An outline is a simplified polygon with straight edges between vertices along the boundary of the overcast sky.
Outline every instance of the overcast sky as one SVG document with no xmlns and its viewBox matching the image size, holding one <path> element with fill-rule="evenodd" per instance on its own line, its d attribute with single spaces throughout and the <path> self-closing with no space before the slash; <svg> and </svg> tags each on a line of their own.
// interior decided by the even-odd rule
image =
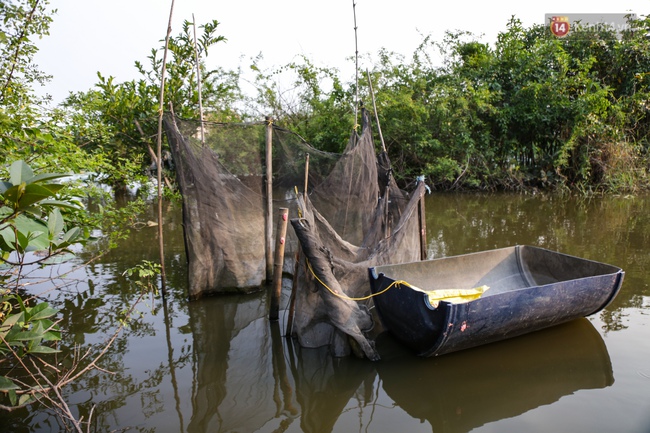
<svg viewBox="0 0 650 433">
<path fill-rule="evenodd" d="M 212 48 L 207 59 L 209 65 L 219 65 L 228 69 L 249 65 L 249 59 L 261 53 L 266 67 L 285 65 L 300 54 L 307 55 L 316 65 L 340 68 L 343 80 L 352 76 L 354 63 L 348 60 L 355 52 L 353 0 L 331 0 L 327 1 L 291 0 L 262 1 L 258 0 L 175 0 L 172 22 L 172 35 L 179 34 L 183 20 L 191 20 L 193 13 L 198 25 L 216 18 L 220 23 L 217 33 L 229 40 Z M 39 92 L 53 95 L 55 102 L 59 102 L 71 91 L 88 91 L 97 81 L 97 72 L 114 77 L 118 83 L 139 77 L 133 65 L 136 59 L 147 64 L 147 57 L 152 48 L 162 46 L 169 19 L 171 0 L 51 0 L 51 7 L 58 9 L 51 27 L 51 35 L 38 42 L 40 50 L 35 60 L 43 71 L 54 76 L 52 82 Z M 419 0 L 355 0 L 359 53 L 376 54 L 381 47 L 410 56 L 426 34 L 439 41 L 446 30 L 466 30 L 483 37 L 484 42 L 493 43 L 499 31 L 504 31 L 511 16 L 516 16 L 527 26 L 543 22 L 546 13 L 634 13 L 645 16 L 650 12 L 650 1 L 646 0 L 551 0 L 543 1 L 509 0 L 496 2 L 472 0 Z M 361 71 L 369 66 L 360 65 Z"/>
</svg>

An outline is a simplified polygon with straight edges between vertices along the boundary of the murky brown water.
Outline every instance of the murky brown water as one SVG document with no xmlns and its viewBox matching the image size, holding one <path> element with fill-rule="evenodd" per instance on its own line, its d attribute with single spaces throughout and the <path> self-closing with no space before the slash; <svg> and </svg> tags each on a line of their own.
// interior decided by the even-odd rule
<svg viewBox="0 0 650 433">
<path fill-rule="evenodd" d="M 180 212 L 170 207 L 166 215 L 167 275 L 170 292 L 167 304 L 156 298 L 139 305 L 143 316 L 121 335 L 102 361 L 102 367 L 113 373 L 93 372 L 65 391 L 69 402 L 85 417 L 96 404 L 93 416 L 96 431 L 183 432 L 532 432 L 650 432 L 650 197 L 614 197 L 585 200 L 535 196 L 493 195 L 487 196 L 434 194 L 427 197 L 429 257 L 440 257 L 520 244 L 535 245 L 620 266 L 627 272 L 621 293 L 609 307 L 598 315 L 518 338 L 432 359 L 417 358 L 386 337 L 377 341 L 383 359 L 377 363 L 356 359 L 332 359 L 324 349 L 300 349 L 284 336 L 286 313 L 278 323 L 268 323 L 266 295 L 215 297 L 189 303 L 185 300 L 185 267 Z M 156 227 L 144 227 L 118 249 L 92 265 L 60 278 L 62 290 L 46 295 L 62 309 L 63 327 L 71 332 L 65 337 L 67 345 L 100 346 L 117 326 L 118 312 L 136 298 L 122 272 L 143 259 L 158 260 Z M 59 432 L 59 420 L 44 410 L 22 410 L 9 414 L 0 412 L 0 430 L 15 432 Z M 154 212 L 145 218 L 155 219 Z"/>
</svg>

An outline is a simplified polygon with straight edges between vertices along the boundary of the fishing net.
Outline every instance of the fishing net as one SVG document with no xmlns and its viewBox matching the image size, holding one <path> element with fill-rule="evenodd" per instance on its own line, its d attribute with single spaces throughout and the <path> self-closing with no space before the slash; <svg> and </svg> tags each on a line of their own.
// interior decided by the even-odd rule
<svg viewBox="0 0 650 433">
<path fill-rule="evenodd" d="M 266 277 L 266 246 L 265 242 L 266 206 L 266 123 L 203 123 L 203 130 L 199 121 L 181 119 L 166 113 L 164 125 L 172 153 L 178 182 L 183 199 L 183 223 L 188 264 L 189 294 L 192 299 L 211 293 L 248 292 L 260 290 Z M 305 164 L 307 154 L 312 162 L 308 182 L 313 185 L 320 184 L 342 155 L 318 151 L 295 134 L 273 125 L 273 208 L 291 207 L 296 197 L 295 188 L 304 186 Z M 285 249 L 290 254 L 297 246 L 295 238 Z"/>
<path fill-rule="evenodd" d="M 382 264 L 411 262 L 420 259 L 418 214 L 419 202 L 423 198 L 425 185 L 420 183 L 401 210 L 397 224 L 386 231 L 384 223 L 391 213 L 385 210 L 385 203 L 380 202 L 374 211 L 376 224 L 367 234 L 368 238 L 381 238 L 371 247 L 356 247 L 337 236 L 328 223 L 309 200 L 299 199 L 303 217 L 290 220 L 302 247 L 296 273 L 299 289 L 294 292 L 295 311 L 290 332 L 305 347 L 318 347 L 329 344 L 335 356 L 346 356 L 353 351 L 357 356 L 375 360 L 379 358 L 369 333 L 376 335 L 382 331 L 373 327 L 379 324 L 371 310 L 373 306 L 372 299 L 369 293 L 368 268 Z M 395 188 L 394 195 L 400 191 Z"/>
<path fill-rule="evenodd" d="M 248 292 L 260 289 L 267 275 L 266 248 L 265 234 L 266 214 L 266 144 L 269 128 L 272 132 L 272 157 L 273 207 L 288 207 L 290 218 L 302 221 L 316 237 L 316 249 L 328 255 L 328 264 L 350 293 L 370 292 L 366 274 L 368 264 L 397 263 L 419 259 L 419 233 L 413 196 L 398 189 L 391 172 L 390 163 L 385 153 L 376 155 L 368 113 L 362 110 L 362 134 L 352 133 L 345 151 L 341 155 L 318 151 L 296 134 L 275 125 L 265 123 L 233 124 L 203 123 L 180 119 L 169 114 L 164 117 L 164 126 L 171 148 L 183 202 L 183 215 L 190 298 L 197 298 L 209 293 Z M 335 324 L 337 313 L 354 312 L 361 334 L 373 323 L 362 303 L 329 304 L 335 310 L 327 312 L 328 296 L 306 266 L 305 241 L 289 230 L 285 247 L 285 258 L 293 262 L 298 255 L 297 266 L 288 266 L 295 272 L 293 306 L 295 319 L 292 333 L 307 347 L 333 345 L 337 354 L 349 353 L 350 347 L 345 334 L 356 336 L 355 331 Z M 321 269 L 313 254 L 310 258 Z"/>
</svg>

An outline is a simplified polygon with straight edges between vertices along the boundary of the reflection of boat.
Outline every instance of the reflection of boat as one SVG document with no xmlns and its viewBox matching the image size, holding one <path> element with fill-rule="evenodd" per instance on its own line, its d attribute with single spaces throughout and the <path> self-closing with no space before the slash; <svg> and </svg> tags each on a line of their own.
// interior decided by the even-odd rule
<svg viewBox="0 0 650 433">
<path fill-rule="evenodd" d="M 567 255 L 532 246 L 517 246 L 440 259 L 370 268 L 372 293 L 385 292 L 373 299 L 384 325 L 396 338 L 424 356 L 439 355 L 519 335 L 596 313 L 610 303 L 621 287 L 624 272 L 618 267 Z M 448 289 L 465 290 L 488 285 L 488 289 L 480 298 L 464 303 L 454 303 L 442 301 L 434 307 L 429 298 L 430 292 Z"/>
<path fill-rule="evenodd" d="M 383 389 L 392 400 L 412 417 L 430 422 L 433 432 L 468 432 L 487 423 L 517 416 L 543 405 L 547 405 L 583 389 L 598 389 L 611 386 L 614 381 L 611 362 L 605 345 L 599 333 L 587 319 L 582 318 L 562 325 L 532 333 L 524 338 L 516 338 L 436 358 L 425 359 L 411 356 L 397 356 L 389 361 L 385 351 L 380 348 L 384 361 L 376 364 Z M 378 339 L 378 347 L 390 348 L 390 338 Z"/>
</svg>

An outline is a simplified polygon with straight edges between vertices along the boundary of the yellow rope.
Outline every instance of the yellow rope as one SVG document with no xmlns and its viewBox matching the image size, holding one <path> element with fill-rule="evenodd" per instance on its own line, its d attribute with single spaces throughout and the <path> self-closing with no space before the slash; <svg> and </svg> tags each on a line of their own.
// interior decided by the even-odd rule
<svg viewBox="0 0 650 433">
<path fill-rule="evenodd" d="M 447 300 L 448 302 L 459 303 L 467 302 L 471 300 L 478 299 L 489 287 L 484 285 L 479 287 L 467 290 L 450 289 L 434 291 L 422 291 L 429 296 L 429 301 L 435 309 L 440 301 Z M 307 267 L 316 280 L 332 294 L 340 298 L 353 301 L 362 301 L 367 300 L 384 293 L 396 285 L 402 285 L 417 290 L 423 290 L 414 286 L 403 280 L 398 280 L 394 281 L 384 289 L 382 291 L 362 297 L 351 297 L 336 292 L 321 280 L 315 273 L 308 259 L 306 259 Z"/>
<path fill-rule="evenodd" d="M 367 296 L 361 297 L 351 297 L 336 292 L 327 285 L 321 280 L 318 277 L 313 270 L 309 261 L 310 260 L 306 260 L 307 265 L 311 273 L 317 281 L 331 293 L 336 296 L 343 299 L 355 301 L 360 301 L 367 300 L 376 296 L 380 295 L 384 293 L 396 285 L 404 285 L 408 287 L 413 287 L 407 282 L 402 280 L 398 280 L 393 282 L 387 287 L 381 291 Z"/>
</svg>

